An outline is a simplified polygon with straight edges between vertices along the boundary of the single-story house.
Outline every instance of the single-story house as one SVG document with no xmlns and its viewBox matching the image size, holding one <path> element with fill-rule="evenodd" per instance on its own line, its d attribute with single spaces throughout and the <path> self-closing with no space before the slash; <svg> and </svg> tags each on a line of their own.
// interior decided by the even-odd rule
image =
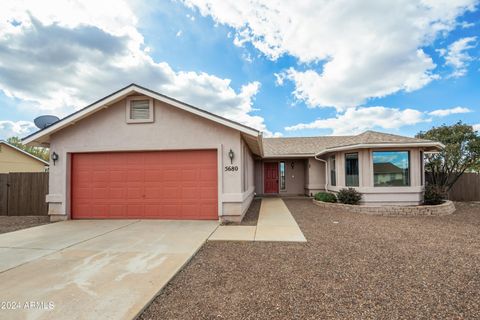
<svg viewBox="0 0 480 320">
<path fill-rule="evenodd" d="M 48 162 L 29 153 L 5 141 L 0 140 L 0 173 L 21 172 L 44 172 L 48 170 L 49 164 Z"/>
<path fill-rule="evenodd" d="M 433 152 L 442 148 L 442 144 L 432 141 L 368 131 L 358 135 L 286 138 L 264 138 L 259 131 L 137 85 L 131 84 L 39 131 L 25 138 L 24 142 L 29 145 L 48 146 L 56 161 L 50 165 L 50 190 L 46 198 L 52 220 L 110 218 L 214 219 L 238 221 L 242 218 L 255 195 L 312 195 L 319 191 L 336 192 L 345 187 L 353 187 L 363 194 L 363 203 L 410 205 L 421 203 L 424 187 L 423 152 Z M 392 179 L 382 178 L 381 183 L 375 181 L 377 163 L 390 163 L 401 168 L 401 176 Z"/>
</svg>

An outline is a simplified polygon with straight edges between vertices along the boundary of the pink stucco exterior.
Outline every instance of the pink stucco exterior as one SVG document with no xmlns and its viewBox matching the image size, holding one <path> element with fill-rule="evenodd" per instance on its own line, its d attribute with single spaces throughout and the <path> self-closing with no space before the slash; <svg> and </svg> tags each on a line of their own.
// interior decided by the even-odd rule
<svg viewBox="0 0 480 320">
<path fill-rule="evenodd" d="M 232 216 L 241 217 L 249 205 L 253 197 L 253 160 L 252 155 L 243 141 L 239 132 L 224 126 L 170 106 L 160 101 L 154 100 L 154 121 L 150 123 L 141 123 L 131 124 L 126 122 L 125 115 L 125 98 L 75 124 L 64 129 L 50 137 L 50 150 L 55 151 L 59 156 L 59 160 L 50 169 L 50 189 L 47 197 L 50 215 L 54 215 L 59 219 L 68 218 L 70 214 L 69 209 L 70 176 L 69 159 L 70 155 L 76 152 L 127 151 L 180 150 L 216 149 L 218 154 L 218 161 L 219 217 L 226 216 Z M 232 165 L 240 167 L 238 171 L 224 171 L 224 165 L 230 165 L 228 153 L 231 148 L 235 155 Z M 245 190 L 242 189 L 243 169 L 248 168 L 250 173 L 247 177 Z M 242 156 L 245 151 L 247 156 Z M 245 166 L 243 158 L 247 162 Z"/>
<path fill-rule="evenodd" d="M 264 195 L 264 164 L 271 162 L 284 163 L 285 186 L 278 188 L 278 196 L 311 196 L 320 191 L 336 192 L 345 187 L 345 153 L 358 152 L 359 184 L 356 189 L 363 194 L 363 202 L 381 205 L 412 205 L 422 202 L 424 185 L 421 151 L 439 149 L 432 141 L 417 141 L 411 137 L 405 144 L 402 136 L 385 135 L 390 147 L 378 142 L 375 148 L 370 141 L 345 146 L 344 137 L 336 137 L 329 146 L 325 137 L 315 142 L 312 137 L 302 141 L 298 138 L 270 141 L 268 156 L 264 152 L 264 140 L 258 131 L 138 86 L 130 85 L 55 124 L 26 138 L 28 144 L 49 146 L 52 153 L 57 153 L 59 157 L 55 164 L 50 163 L 50 190 L 46 198 L 52 220 L 62 220 L 70 218 L 71 155 L 75 153 L 92 152 L 162 151 L 171 150 L 215 150 L 217 155 L 218 177 L 218 219 L 240 221 L 255 195 Z M 410 152 L 410 185 L 403 187 L 375 187 L 373 181 L 373 171 L 372 152 L 378 150 L 405 150 Z M 131 121 L 128 115 L 127 100 L 138 95 L 151 100 L 149 107 L 153 112 L 147 121 Z M 328 158 L 334 154 L 336 158 L 337 183 L 334 187 L 330 182 Z M 268 181 L 269 189 L 275 186 L 275 176 Z M 363 134 L 363 139 L 379 135 L 371 132 L 367 135 Z M 269 164 L 269 168 L 276 172 L 275 165 Z M 355 136 L 347 138 L 355 142 Z"/>
<path fill-rule="evenodd" d="M 402 148 L 352 149 L 347 151 L 328 153 L 319 158 L 325 161 L 323 161 L 310 157 L 303 159 L 290 159 L 286 158 L 256 160 L 256 165 L 255 190 L 257 194 L 264 195 L 263 184 L 263 164 L 267 161 L 286 162 L 286 186 L 285 190 L 280 190 L 279 195 L 303 195 L 312 196 L 316 193 L 322 191 L 338 192 L 341 189 L 346 187 L 345 180 L 345 153 L 358 152 L 359 158 L 359 186 L 354 188 L 363 194 L 362 203 L 385 205 L 415 205 L 422 202 L 424 189 L 420 153 L 423 148 L 409 148 Z M 383 150 L 410 151 L 410 186 L 402 187 L 375 187 L 373 183 L 373 172 L 372 151 L 385 151 Z M 332 186 L 329 175 L 326 179 L 325 163 L 331 155 L 335 155 L 336 159 L 336 163 L 337 181 L 336 186 Z M 327 164 L 328 173 L 330 169 L 329 164 Z M 295 163 L 292 169 L 291 163 Z"/>
</svg>

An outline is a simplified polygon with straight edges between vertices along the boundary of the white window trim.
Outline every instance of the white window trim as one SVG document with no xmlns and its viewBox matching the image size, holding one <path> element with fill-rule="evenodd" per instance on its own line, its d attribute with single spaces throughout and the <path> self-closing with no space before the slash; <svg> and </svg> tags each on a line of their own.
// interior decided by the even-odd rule
<svg viewBox="0 0 480 320">
<path fill-rule="evenodd" d="M 147 96 L 130 96 L 126 98 L 126 122 L 129 123 L 149 123 L 154 122 L 154 116 L 153 99 Z M 149 118 L 147 119 L 131 119 L 130 115 L 131 115 L 130 109 L 131 101 L 135 101 L 136 100 L 149 100 Z"/>
</svg>

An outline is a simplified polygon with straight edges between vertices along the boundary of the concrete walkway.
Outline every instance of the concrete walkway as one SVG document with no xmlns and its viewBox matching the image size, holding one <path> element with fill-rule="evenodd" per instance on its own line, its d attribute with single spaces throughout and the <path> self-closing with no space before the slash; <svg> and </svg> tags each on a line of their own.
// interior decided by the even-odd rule
<svg viewBox="0 0 480 320">
<path fill-rule="evenodd" d="M 295 220 L 281 198 L 263 198 L 261 204 L 257 226 L 219 226 L 214 233 L 210 236 L 209 241 L 273 241 L 296 242 L 305 242 L 307 241 Z"/>
<path fill-rule="evenodd" d="M 0 319 L 132 319 L 141 311 L 198 250 L 218 225 L 218 221 L 120 220 L 84 220 L 60 222 L 0 235 L 0 301 L 15 302 L 15 310 L 0 310 Z"/>
</svg>

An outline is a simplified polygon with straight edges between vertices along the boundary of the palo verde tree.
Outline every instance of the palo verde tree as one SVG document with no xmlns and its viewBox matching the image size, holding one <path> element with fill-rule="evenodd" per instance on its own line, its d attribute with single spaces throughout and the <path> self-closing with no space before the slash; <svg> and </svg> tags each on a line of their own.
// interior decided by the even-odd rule
<svg viewBox="0 0 480 320">
<path fill-rule="evenodd" d="M 36 147 L 29 147 L 23 144 L 20 138 L 18 137 L 11 137 L 7 139 L 8 143 L 35 156 L 46 161 L 49 161 L 49 150 L 48 148 Z"/>
<path fill-rule="evenodd" d="M 431 178 L 431 182 L 441 194 L 446 195 L 455 183 L 464 172 L 473 171 L 480 167 L 480 137 L 473 127 L 460 121 L 455 124 L 450 126 L 444 125 L 438 127 L 434 127 L 426 132 L 421 132 L 416 135 L 417 138 L 433 140 L 443 143 L 445 147 L 440 153 L 425 154 L 425 168 Z"/>
</svg>

